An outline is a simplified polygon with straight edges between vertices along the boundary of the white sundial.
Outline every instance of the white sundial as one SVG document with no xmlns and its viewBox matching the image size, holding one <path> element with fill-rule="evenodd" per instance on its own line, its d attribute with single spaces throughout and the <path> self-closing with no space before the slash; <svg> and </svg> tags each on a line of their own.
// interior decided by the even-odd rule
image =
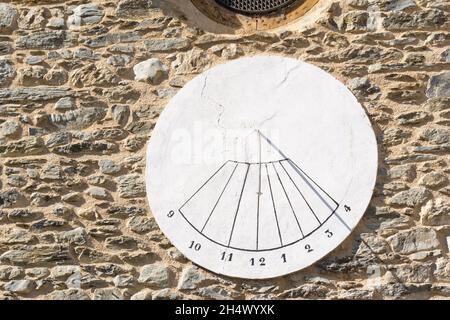
<svg viewBox="0 0 450 320">
<path fill-rule="evenodd" d="M 352 94 L 345 86 L 323 70 L 303 62 L 289 58 L 264 56 L 240 59 L 212 68 L 189 82 L 171 101 L 162 113 L 151 137 L 147 151 L 146 183 L 150 207 L 161 229 L 173 244 L 190 260 L 214 272 L 234 277 L 256 279 L 276 277 L 302 269 L 317 261 L 335 248 L 348 236 L 364 214 L 372 195 L 377 173 L 377 144 L 370 122 L 363 109 Z"/>
</svg>

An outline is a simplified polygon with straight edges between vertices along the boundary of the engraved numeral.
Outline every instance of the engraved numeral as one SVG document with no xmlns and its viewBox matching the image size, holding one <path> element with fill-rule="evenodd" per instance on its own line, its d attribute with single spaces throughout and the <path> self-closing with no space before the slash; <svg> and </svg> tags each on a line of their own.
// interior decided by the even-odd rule
<svg viewBox="0 0 450 320">
<path fill-rule="evenodd" d="M 200 243 L 196 243 L 193 241 L 191 241 L 191 243 L 189 247 L 190 249 L 194 249 L 195 251 L 199 251 L 201 249 L 201 245 Z"/>
</svg>

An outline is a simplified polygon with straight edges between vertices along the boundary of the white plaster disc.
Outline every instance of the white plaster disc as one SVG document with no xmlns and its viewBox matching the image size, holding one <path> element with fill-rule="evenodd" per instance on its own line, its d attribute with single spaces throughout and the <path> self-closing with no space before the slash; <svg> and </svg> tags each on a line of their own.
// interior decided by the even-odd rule
<svg viewBox="0 0 450 320">
<path fill-rule="evenodd" d="M 329 253 L 347 237 L 365 212 L 373 192 L 377 168 L 377 144 L 370 122 L 363 109 L 349 90 L 329 74 L 314 66 L 297 60 L 280 57 L 254 57 L 241 59 L 215 67 L 192 80 L 176 95 L 162 113 L 150 140 L 147 152 L 146 185 L 151 209 L 161 229 L 173 244 L 190 260 L 214 272 L 234 277 L 257 279 L 276 277 L 305 268 Z"/>
</svg>

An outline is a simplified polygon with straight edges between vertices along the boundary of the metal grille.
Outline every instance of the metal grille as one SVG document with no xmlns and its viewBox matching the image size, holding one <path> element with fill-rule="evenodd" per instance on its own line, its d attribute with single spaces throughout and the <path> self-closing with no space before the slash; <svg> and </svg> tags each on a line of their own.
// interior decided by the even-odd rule
<svg viewBox="0 0 450 320">
<path fill-rule="evenodd" d="M 218 4 L 226 8 L 240 13 L 247 14 L 265 14 L 273 12 L 286 7 L 299 0 L 215 0 Z"/>
</svg>

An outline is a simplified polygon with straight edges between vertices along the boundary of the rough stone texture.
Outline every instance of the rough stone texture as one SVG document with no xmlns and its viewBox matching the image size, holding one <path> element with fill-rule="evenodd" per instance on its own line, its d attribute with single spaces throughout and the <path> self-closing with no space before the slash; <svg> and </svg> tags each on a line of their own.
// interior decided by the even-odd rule
<svg viewBox="0 0 450 320">
<path fill-rule="evenodd" d="M 304 29 L 229 35 L 204 31 L 182 17 L 184 1 L 113 0 L 73 1 L 53 0 L 49 1 L 25 0 L 0 3 L 0 227 L 0 298 L 27 299 L 202 299 L 266 298 L 321 299 L 440 299 L 449 297 L 450 270 L 449 249 L 450 226 L 449 151 L 450 104 L 449 91 L 449 6 L 444 1 L 374 0 L 323 1 L 328 9 L 312 19 Z M 176 91 L 198 74 L 218 64 L 240 56 L 279 54 L 304 60 L 329 72 L 349 87 L 365 108 L 374 126 L 380 150 L 378 179 L 372 201 L 363 219 L 348 239 L 327 257 L 309 268 L 281 278 L 258 281 L 248 281 L 223 277 L 194 266 L 171 245 L 158 228 L 145 199 L 144 171 L 146 142 L 161 112 Z M 159 63 L 141 66 L 150 60 Z M 172 10 L 172 3 L 177 3 L 178 10 Z"/>
</svg>

